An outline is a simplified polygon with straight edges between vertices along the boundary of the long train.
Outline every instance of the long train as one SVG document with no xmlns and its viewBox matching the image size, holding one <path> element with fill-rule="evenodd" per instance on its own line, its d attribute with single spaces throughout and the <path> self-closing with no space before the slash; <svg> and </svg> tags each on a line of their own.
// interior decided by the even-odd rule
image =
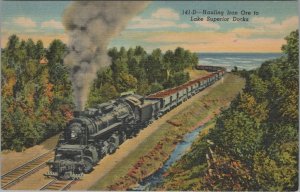
<svg viewBox="0 0 300 192">
<path fill-rule="evenodd" d="M 88 173 L 92 171 L 94 166 L 106 155 L 114 153 L 117 149 L 119 145 L 123 143 L 126 139 L 134 136 L 143 128 L 156 119 L 163 115 L 202 90 L 211 85 L 225 74 L 225 69 L 217 67 L 213 68 L 209 67 L 209 71 L 215 71 L 204 77 L 193 80 L 179 86 L 152 94 L 146 97 L 131 93 L 130 92 L 122 94 L 120 98 L 104 103 L 98 105 L 94 108 L 89 108 L 84 111 L 74 113 L 74 118 L 67 125 L 56 146 L 54 160 L 47 162 L 49 166 L 49 171 L 45 176 L 52 176 L 61 179 L 78 179 L 82 177 L 84 173 Z"/>
</svg>

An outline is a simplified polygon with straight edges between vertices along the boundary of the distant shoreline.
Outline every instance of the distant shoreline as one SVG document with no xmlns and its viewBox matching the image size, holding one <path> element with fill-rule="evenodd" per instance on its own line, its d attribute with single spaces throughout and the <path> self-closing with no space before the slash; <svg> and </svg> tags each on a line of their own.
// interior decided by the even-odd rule
<svg viewBox="0 0 300 192">
<path fill-rule="evenodd" d="M 276 55 L 274 54 L 278 55 L 277 54 L 279 55 L 283 55 L 282 52 L 195 52 L 198 54 L 272 54 Z"/>
<path fill-rule="evenodd" d="M 198 64 L 201 65 L 215 65 L 224 67 L 229 71 L 230 71 L 237 66 L 240 71 L 240 69 L 251 70 L 255 69 L 261 66 L 261 64 L 265 62 L 266 61 L 275 59 L 284 56 L 284 54 L 282 53 L 255 53 L 233 52 L 219 52 L 215 53 L 211 52 L 203 53 L 204 52 L 196 54 L 198 55 Z"/>
</svg>

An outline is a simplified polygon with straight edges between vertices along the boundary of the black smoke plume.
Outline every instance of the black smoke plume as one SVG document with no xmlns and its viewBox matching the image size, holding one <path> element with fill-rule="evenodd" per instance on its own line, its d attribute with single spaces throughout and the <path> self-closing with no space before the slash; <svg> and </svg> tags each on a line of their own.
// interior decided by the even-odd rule
<svg viewBox="0 0 300 192">
<path fill-rule="evenodd" d="M 63 61 L 70 69 L 71 77 L 77 110 L 82 110 L 86 103 L 89 91 L 89 86 L 96 76 L 96 72 L 103 67 L 108 66 L 111 62 L 107 54 L 107 47 L 111 39 L 119 34 L 126 26 L 129 21 L 133 17 L 146 7 L 148 3 L 139 1 L 75 1 L 65 11 L 63 17 L 63 23 L 68 34 L 69 38 L 69 49 L 70 51 Z"/>
</svg>

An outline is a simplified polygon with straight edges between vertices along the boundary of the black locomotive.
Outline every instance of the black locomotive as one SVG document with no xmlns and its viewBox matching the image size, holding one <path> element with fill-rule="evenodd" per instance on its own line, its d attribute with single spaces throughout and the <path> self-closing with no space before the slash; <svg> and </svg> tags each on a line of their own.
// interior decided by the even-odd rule
<svg viewBox="0 0 300 192">
<path fill-rule="evenodd" d="M 104 103 L 100 104 L 94 108 L 89 108 L 84 111 L 74 113 L 75 118 L 69 122 L 60 138 L 56 148 L 54 160 L 47 162 L 51 170 L 45 176 L 53 176 L 62 179 L 78 179 L 85 173 L 91 172 L 93 168 L 105 155 L 114 153 L 120 144 L 121 144 L 128 138 L 135 136 L 141 128 L 145 127 L 150 123 L 175 107 L 179 105 L 195 94 L 212 84 L 224 75 L 225 70 L 217 68 L 218 70 L 209 75 L 186 83 L 175 88 L 169 89 L 144 97 L 130 92 L 122 94 L 120 98 Z"/>
</svg>

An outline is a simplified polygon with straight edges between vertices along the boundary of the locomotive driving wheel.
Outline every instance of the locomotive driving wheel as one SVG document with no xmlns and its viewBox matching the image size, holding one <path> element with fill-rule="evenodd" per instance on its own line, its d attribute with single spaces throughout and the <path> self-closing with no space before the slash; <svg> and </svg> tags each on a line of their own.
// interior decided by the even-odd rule
<svg viewBox="0 0 300 192">
<path fill-rule="evenodd" d="M 115 144 L 111 143 L 110 144 L 108 148 L 108 153 L 111 154 L 112 154 L 116 151 L 117 147 L 116 148 Z"/>
<path fill-rule="evenodd" d="M 125 132 L 123 130 L 121 133 L 120 139 L 121 137 L 121 143 L 125 142 L 127 140 L 127 136 Z"/>
<path fill-rule="evenodd" d="M 93 167 L 92 162 L 89 158 L 84 158 L 84 166 L 83 171 L 84 173 L 88 173 L 92 171 Z"/>
</svg>

